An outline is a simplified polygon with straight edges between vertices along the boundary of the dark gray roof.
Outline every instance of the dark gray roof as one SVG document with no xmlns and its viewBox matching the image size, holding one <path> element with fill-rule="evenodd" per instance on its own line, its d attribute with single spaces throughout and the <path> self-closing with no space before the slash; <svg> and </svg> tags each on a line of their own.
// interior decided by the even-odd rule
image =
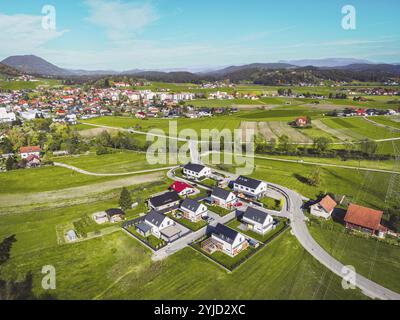
<svg viewBox="0 0 400 320">
<path fill-rule="evenodd" d="M 180 198 L 177 192 L 175 191 L 171 191 L 154 197 L 150 199 L 151 204 L 156 207 L 158 207 L 171 203 L 175 202 L 180 201 Z"/>
<path fill-rule="evenodd" d="M 235 183 L 253 189 L 257 189 L 257 187 L 263 182 L 255 179 L 254 179 L 242 176 L 240 176 L 236 179 Z"/>
<path fill-rule="evenodd" d="M 205 168 L 205 166 L 198 164 L 188 163 L 188 164 L 184 166 L 184 170 L 185 169 L 195 172 L 199 173 L 200 172 Z"/>
<path fill-rule="evenodd" d="M 160 226 L 162 222 L 163 222 L 166 217 L 162 214 L 154 210 L 152 210 L 146 215 L 145 220 L 145 221 L 150 223 L 158 227 L 159 226 Z"/>
<path fill-rule="evenodd" d="M 136 228 L 137 228 L 145 233 L 146 233 L 151 230 L 151 226 L 148 224 L 144 222 L 141 223 L 140 222 L 137 226 L 136 224 Z"/>
<path fill-rule="evenodd" d="M 106 212 L 107 216 L 111 217 L 117 215 L 125 215 L 124 211 L 121 209 L 117 208 L 114 208 L 106 210 Z"/>
<path fill-rule="evenodd" d="M 252 207 L 248 207 L 243 216 L 243 217 L 256 222 L 262 224 L 264 223 L 268 216 L 268 214 L 264 212 L 259 210 Z"/>
<path fill-rule="evenodd" d="M 193 212 L 196 212 L 200 206 L 201 204 L 193 199 L 187 198 L 182 202 L 181 207 L 189 210 Z"/>
<path fill-rule="evenodd" d="M 227 190 L 217 187 L 216 186 L 213 190 L 211 195 L 216 197 L 222 199 L 226 200 L 231 192 Z"/>
<path fill-rule="evenodd" d="M 213 234 L 219 238 L 231 244 L 232 244 L 239 233 L 239 232 L 236 231 L 222 224 L 218 224 L 214 229 Z"/>
</svg>

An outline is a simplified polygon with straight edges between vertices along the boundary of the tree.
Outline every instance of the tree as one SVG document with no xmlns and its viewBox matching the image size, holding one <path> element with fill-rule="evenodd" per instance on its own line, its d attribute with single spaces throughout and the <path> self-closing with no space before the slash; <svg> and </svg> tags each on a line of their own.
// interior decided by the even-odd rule
<svg viewBox="0 0 400 320">
<path fill-rule="evenodd" d="M 360 147 L 361 152 L 362 152 L 372 158 L 376 153 L 378 146 L 377 142 L 369 139 L 366 139 L 361 142 Z"/>
<path fill-rule="evenodd" d="M 11 235 L 3 240 L 0 244 L 0 265 L 5 264 L 3 263 L 7 262 L 10 257 L 10 253 L 13 243 L 16 242 L 16 237 L 15 235 Z"/>
<path fill-rule="evenodd" d="M 320 167 L 315 168 L 310 174 L 308 178 L 308 183 L 312 186 L 318 186 L 321 182 L 322 178 L 321 176 Z"/>
<path fill-rule="evenodd" d="M 132 200 L 131 195 L 127 188 L 125 187 L 124 187 L 121 192 L 120 196 L 120 200 L 119 202 L 121 209 L 126 210 L 130 209 L 132 206 Z"/>
<path fill-rule="evenodd" d="M 6 161 L 6 170 L 9 171 L 13 170 L 14 169 L 16 165 L 16 161 L 14 157 L 13 156 L 9 156 Z"/>
<path fill-rule="evenodd" d="M 279 146 L 280 151 L 284 152 L 288 150 L 290 142 L 289 137 L 286 135 L 282 135 L 278 138 Z"/>
<path fill-rule="evenodd" d="M 318 137 L 316 138 L 315 138 L 313 142 L 314 142 L 314 146 L 315 150 L 319 153 L 321 153 L 325 152 L 328 148 L 330 143 L 331 143 L 331 139 L 330 139 L 326 137 Z"/>
</svg>

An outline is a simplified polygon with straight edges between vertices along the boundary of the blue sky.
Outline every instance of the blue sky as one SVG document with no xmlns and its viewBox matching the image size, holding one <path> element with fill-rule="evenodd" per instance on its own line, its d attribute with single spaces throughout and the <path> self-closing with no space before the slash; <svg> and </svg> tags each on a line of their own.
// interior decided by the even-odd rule
<svg viewBox="0 0 400 320">
<path fill-rule="evenodd" d="M 258 62 L 275 62 L 281 60 L 339 57 L 366 59 L 377 62 L 400 62 L 400 20 L 398 16 L 400 1 L 392 0 L 371 1 L 367 0 L 327 0 L 323 1 L 305 0 L 159 0 L 133 1 L 123 0 L 18 0 L 0 0 L 0 59 L 17 54 L 36 54 L 60 66 L 68 68 L 100 69 L 173 68 L 220 66 Z M 356 30 L 343 30 L 341 23 L 343 16 L 341 10 L 344 5 L 353 5 L 356 10 Z M 42 25 L 42 9 L 43 5 L 52 5 L 56 10 L 56 30 L 43 30 Z"/>
</svg>

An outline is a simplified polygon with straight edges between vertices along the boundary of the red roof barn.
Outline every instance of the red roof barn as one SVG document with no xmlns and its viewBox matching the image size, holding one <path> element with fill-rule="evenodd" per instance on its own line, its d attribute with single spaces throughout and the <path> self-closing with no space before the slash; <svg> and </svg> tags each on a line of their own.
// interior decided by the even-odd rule
<svg viewBox="0 0 400 320">
<path fill-rule="evenodd" d="M 371 234 L 375 234 L 378 231 L 382 231 L 386 233 L 387 229 L 381 225 L 381 221 L 383 212 L 353 204 L 351 204 L 348 209 L 346 215 L 344 219 L 347 228 L 370 232 Z"/>
</svg>

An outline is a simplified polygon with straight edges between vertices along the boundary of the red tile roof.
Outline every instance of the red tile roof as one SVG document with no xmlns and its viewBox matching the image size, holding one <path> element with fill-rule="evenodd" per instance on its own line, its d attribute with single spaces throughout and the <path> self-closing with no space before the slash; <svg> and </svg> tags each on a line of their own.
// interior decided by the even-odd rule
<svg viewBox="0 0 400 320">
<path fill-rule="evenodd" d="M 21 147 L 20 149 L 20 153 L 26 153 L 41 152 L 41 150 L 40 146 L 29 146 L 25 147 Z"/>
<path fill-rule="evenodd" d="M 331 212 L 337 205 L 336 201 L 332 199 L 328 194 L 327 196 L 322 199 L 319 203 L 327 212 Z"/>
<path fill-rule="evenodd" d="M 193 188 L 192 186 L 186 183 L 178 181 L 176 181 L 169 187 L 179 193 L 186 189 L 187 188 Z"/>
<path fill-rule="evenodd" d="M 351 204 L 348 209 L 346 215 L 344 219 L 345 222 L 363 227 L 373 230 L 379 230 L 383 212 L 353 204 Z"/>
</svg>

